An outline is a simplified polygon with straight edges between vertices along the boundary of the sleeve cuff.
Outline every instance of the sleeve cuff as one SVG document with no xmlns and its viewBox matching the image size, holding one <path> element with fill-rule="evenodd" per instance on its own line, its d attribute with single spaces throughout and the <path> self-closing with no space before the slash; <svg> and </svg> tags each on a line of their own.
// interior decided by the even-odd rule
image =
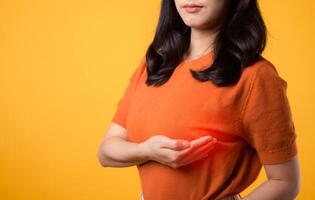
<svg viewBox="0 0 315 200">
<path fill-rule="evenodd" d="M 288 146 L 287 146 L 275 149 L 271 149 L 259 152 L 259 158 L 262 164 L 266 165 L 277 164 L 278 164 L 289 161 L 292 158 L 298 153 L 296 141 L 295 141 Z"/>
</svg>

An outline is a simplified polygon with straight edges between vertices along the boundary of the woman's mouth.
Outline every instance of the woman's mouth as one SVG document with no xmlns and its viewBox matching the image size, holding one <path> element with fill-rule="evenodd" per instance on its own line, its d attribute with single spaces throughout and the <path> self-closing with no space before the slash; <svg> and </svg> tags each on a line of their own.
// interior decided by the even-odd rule
<svg viewBox="0 0 315 200">
<path fill-rule="evenodd" d="M 187 4 L 182 7 L 184 8 L 186 12 L 191 13 L 195 13 L 200 11 L 202 7 L 202 6 L 194 4 L 190 4 L 190 5 Z"/>
</svg>

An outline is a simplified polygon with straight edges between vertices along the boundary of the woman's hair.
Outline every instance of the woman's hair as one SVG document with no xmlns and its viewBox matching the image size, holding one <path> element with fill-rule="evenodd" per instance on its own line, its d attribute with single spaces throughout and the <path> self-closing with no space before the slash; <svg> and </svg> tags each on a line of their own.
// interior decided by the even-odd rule
<svg viewBox="0 0 315 200">
<path fill-rule="evenodd" d="M 213 57 L 213 62 L 210 68 L 203 69 L 202 71 L 197 71 L 191 70 L 192 76 L 196 79 L 202 82 L 207 81 L 211 81 L 218 86 L 225 86 L 237 83 L 240 77 L 243 68 L 252 64 L 258 60 L 266 45 L 266 28 L 263 20 L 256 0 L 230 0 L 229 9 L 226 13 L 220 29 L 214 42 Z M 191 28 L 184 23 L 176 9 L 174 0 L 162 0 L 159 19 L 154 38 L 152 42 L 147 49 L 145 57 L 147 62 L 147 73 L 148 77 L 146 81 L 146 85 L 152 85 L 159 86 L 165 83 L 171 76 L 176 66 L 180 64 L 185 53 L 189 49 L 190 41 Z"/>
</svg>

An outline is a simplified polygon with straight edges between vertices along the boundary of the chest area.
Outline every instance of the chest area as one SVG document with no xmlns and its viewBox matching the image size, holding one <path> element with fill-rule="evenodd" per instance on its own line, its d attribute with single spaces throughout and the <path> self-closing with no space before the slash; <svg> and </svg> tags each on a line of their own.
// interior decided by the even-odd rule
<svg viewBox="0 0 315 200">
<path fill-rule="evenodd" d="M 172 138 L 191 140 L 204 135 L 212 135 L 216 137 L 229 138 L 229 134 L 232 137 L 239 111 L 238 109 L 240 102 L 238 98 L 239 94 L 235 90 L 227 88 L 220 88 L 209 82 L 200 82 L 193 78 L 187 71 L 187 74 L 176 74 L 163 85 L 158 87 L 147 86 L 142 78 L 131 100 L 127 119 L 128 139 L 135 142 L 140 142 L 145 140 L 154 135 L 165 135 Z"/>
</svg>

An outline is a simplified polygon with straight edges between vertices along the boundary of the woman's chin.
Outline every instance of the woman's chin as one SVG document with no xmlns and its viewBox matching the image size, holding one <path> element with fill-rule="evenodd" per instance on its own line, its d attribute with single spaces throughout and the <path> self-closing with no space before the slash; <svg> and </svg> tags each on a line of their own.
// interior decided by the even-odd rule
<svg viewBox="0 0 315 200">
<path fill-rule="evenodd" d="M 200 24 L 197 23 L 191 23 L 189 24 L 185 24 L 188 26 L 193 29 L 204 29 L 207 27 L 203 24 L 198 23 Z"/>
</svg>

